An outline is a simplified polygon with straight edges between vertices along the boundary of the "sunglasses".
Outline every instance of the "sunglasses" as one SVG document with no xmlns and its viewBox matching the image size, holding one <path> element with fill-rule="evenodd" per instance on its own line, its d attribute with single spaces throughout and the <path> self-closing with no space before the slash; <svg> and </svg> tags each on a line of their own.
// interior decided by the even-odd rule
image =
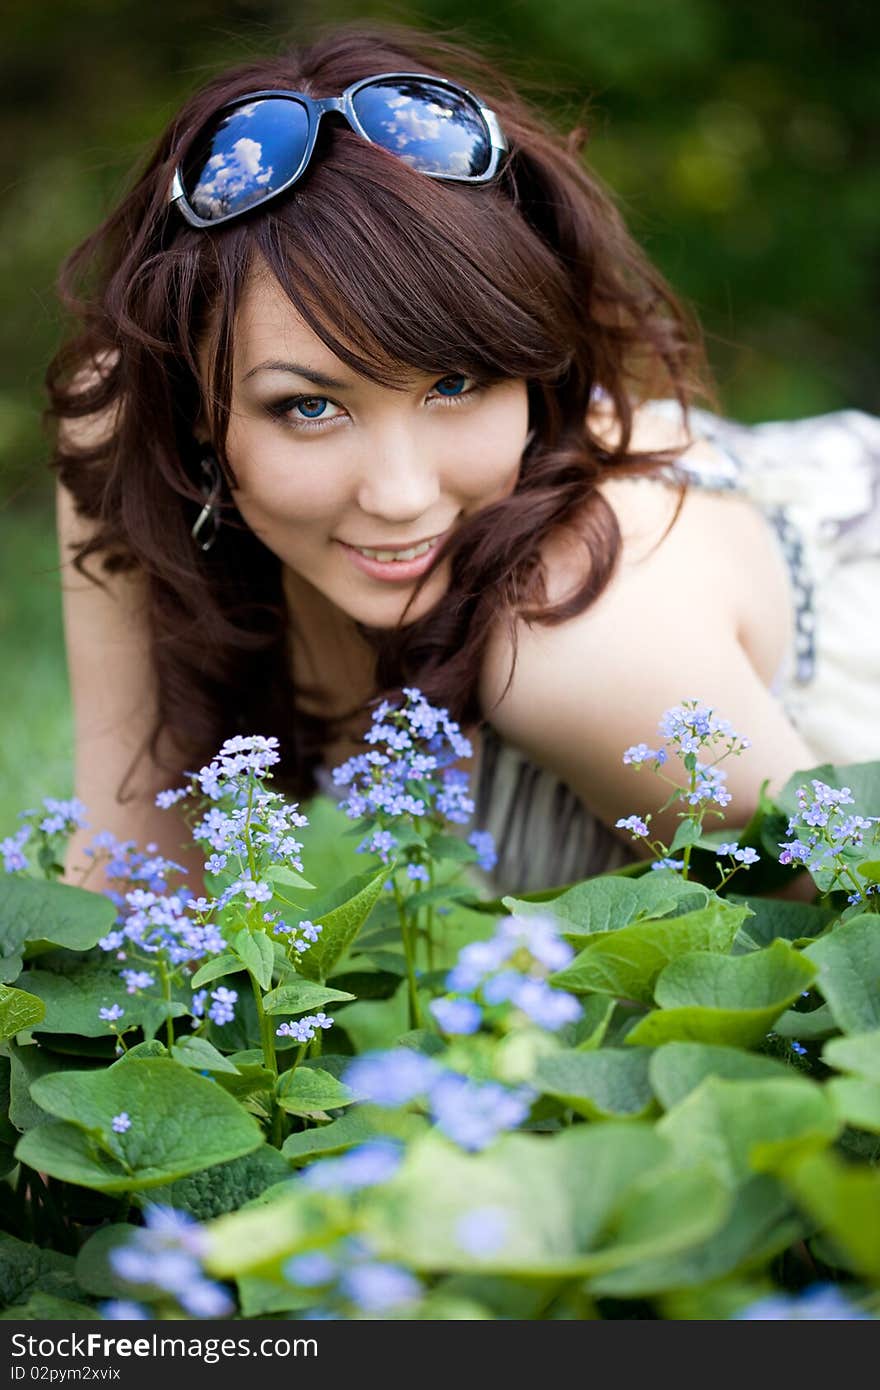
<svg viewBox="0 0 880 1390">
<path fill-rule="evenodd" d="M 285 89 L 262 89 L 225 103 L 193 137 L 176 168 L 168 197 L 191 226 L 203 228 L 221 225 L 285 193 L 303 176 L 313 157 L 322 115 L 333 113 L 342 116 L 360 137 L 389 151 L 428 177 L 480 185 L 492 180 L 508 145 L 494 114 L 469 91 L 446 79 L 411 73 L 381 73 L 353 83 L 338 97 L 317 98 Z"/>
</svg>

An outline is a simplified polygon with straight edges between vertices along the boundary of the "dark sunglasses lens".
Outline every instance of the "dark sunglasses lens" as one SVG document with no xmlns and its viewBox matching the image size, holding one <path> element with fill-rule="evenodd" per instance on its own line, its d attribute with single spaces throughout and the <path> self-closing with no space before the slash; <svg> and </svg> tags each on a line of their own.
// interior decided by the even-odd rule
<svg viewBox="0 0 880 1390">
<path fill-rule="evenodd" d="M 212 220 L 243 211 L 260 202 L 288 182 L 300 169 L 307 146 L 308 116 L 305 108 L 295 100 L 279 98 L 262 98 L 231 109 L 197 138 L 183 165 L 182 175 L 184 190 L 194 211 L 205 220 Z"/>
<path fill-rule="evenodd" d="M 397 78 L 375 83 L 361 89 L 353 96 L 353 106 L 358 119 L 370 139 L 388 149 L 419 171 L 442 176 L 475 177 L 484 174 L 489 166 L 492 154 L 489 132 L 484 119 L 471 99 L 440 86 L 416 79 Z"/>
</svg>

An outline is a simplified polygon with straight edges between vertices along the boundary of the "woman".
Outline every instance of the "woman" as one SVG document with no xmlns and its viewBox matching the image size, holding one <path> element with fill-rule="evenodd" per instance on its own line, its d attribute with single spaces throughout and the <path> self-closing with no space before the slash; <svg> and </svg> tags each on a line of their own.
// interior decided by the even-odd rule
<svg viewBox="0 0 880 1390">
<path fill-rule="evenodd" d="M 157 846 L 188 868 L 190 889 L 201 893 L 201 863 L 173 810 L 157 810 L 154 797 L 236 732 L 275 734 L 282 743 L 275 784 L 298 800 L 327 784 L 327 770 L 357 749 L 373 698 L 415 684 L 462 723 L 474 741 L 477 817 L 499 840 L 498 888 L 544 887 L 612 867 L 642 852 L 614 823 L 634 811 L 653 811 L 652 831 L 671 839 L 676 809 L 662 811 L 667 785 L 622 765 L 622 750 L 653 735 L 660 712 L 692 695 L 715 707 L 753 747 L 729 764 L 730 824 L 745 823 L 766 777 L 771 791 L 818 760 L 880 757 L 877 725 L 847 724 L 847 700 L 877 700 L 880 660 L 866 633 L 834 709 L 833 625 L 812 636 L 810 586 L 819 568 L 832 603 L 842 566 L 857 595 L 877 581 L 876 550 L 853 524 L 837 548 L 810 521 L 836 487 L 836 437 L 824 452 L 824 485 L 803 496 L 811 459 L 789 448 L 799 429 L 837 431 L 849 448 L 846 476 L 856 491 L 878 477 L 877 423 L 856 412 L 791 426 L 735 427 L 691 402 L 712 402 L 695 327 L 629 236 L 609 197 L 577 157 L 582 134 L 563 140 L 489 63 L 461 45 L 393 26 L 332 29 L 305 48 L 224 71 L 184 103 L 118 209 L 64 264 L 60 291 L 80 326 L 49 368 L 50 407 L 58 421 L 58 525 L 62 553 L 66 635 L 76 723 L 76 789 L 96 828 Z M 67 878 L 79 882 L 90 832 L 78 832 L 69 849 Z M 858 493 L 842 520 L 877 517 Z"/>
</svg>

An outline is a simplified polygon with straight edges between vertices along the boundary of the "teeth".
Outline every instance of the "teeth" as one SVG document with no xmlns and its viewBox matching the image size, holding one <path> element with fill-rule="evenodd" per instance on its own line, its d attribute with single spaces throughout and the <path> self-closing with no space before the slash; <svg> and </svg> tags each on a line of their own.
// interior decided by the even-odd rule
<svg viewBox="0 0 880 1390">
<path fill-rule="evenodd" d="M 383 561 L 398 561 L 414 559 L 428 552 L 437 538 L 432 539 L 412 548 L 402 551 L 373 550 L 361 547 L 355 547 L 359 552 L 367 557 Z"/>
</svg>

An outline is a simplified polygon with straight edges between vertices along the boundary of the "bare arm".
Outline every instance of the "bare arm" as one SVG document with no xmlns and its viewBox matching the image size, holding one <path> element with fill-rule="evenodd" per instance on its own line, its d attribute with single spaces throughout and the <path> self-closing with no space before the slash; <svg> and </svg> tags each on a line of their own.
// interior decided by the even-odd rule
<svg viewBox="0 0 880 1390">
<path fill-rule="evenodd" d="M 109 830 L 120 840 L 134 839 L 140 851 L 153 841 L 162 855 L 173 859 L 188 869 L 186 883 L 194 894 L 202 894 L 204 857 L 192 841 L 178 806 L 163 810 L 155 806 L 156 792 L 178 783 L 145 753 L 125 789 L 134 798 L 121 804 L 116 797 L 131 764 L 151 732 L 156 710 L 155 675 L 150 664 L 145 582 L 142 574 L 104 576 L 94 556 L 86 564 L 106 582 L 103 590 L 75 570 L 69 545 L 89 534 L 89 523 L 77 516 L 71 494 L 59 483 L 57 491 L 57 518 L 65 640 L 75 731 L 75 793 L 87 807 L 89 828 L 75 832 L 68 847 L 64 880 L 100 892 L 109 886 L 101 866 L 88 873 L 93 861 L 82 853 L 96 831 Z M 76 422 L 77 430 L 96 427 Z"/>
</svg>

